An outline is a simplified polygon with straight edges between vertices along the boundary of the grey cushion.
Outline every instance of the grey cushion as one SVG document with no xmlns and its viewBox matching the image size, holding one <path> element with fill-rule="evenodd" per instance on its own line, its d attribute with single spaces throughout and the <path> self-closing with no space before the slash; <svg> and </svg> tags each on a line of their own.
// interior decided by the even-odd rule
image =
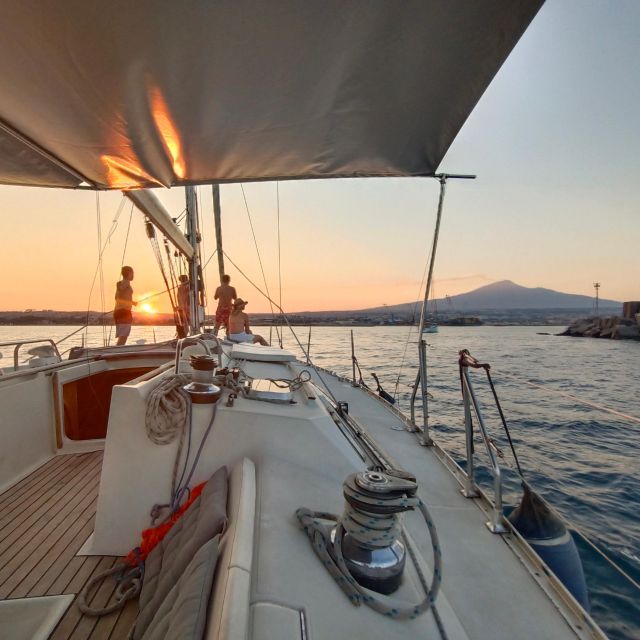
<svg viewBox="0 0 640 640">
<path fill-rule="evenodd" d="M 162 541 L 149 555 L 146 560 L 144 580 L 139 602 L 139 613 L 133 636 L 134 640 L 142 638 L 156 612 L 202 545 L 224 531 L 227 521 L 226 509 L 228 485 L 226 468 L 223 467 L 214 473 L 199 496 L 176 523 Z"/>
<path fill-rule="evenodd" d="M 200 640 L 203 636 L 207 619 L 207 607 L 213 582 L 214 571 L 218 555 L 219 535 L 206 543 L 198 550 L 178 581 L 171 589 L 155 614 L 141 640 Z"/>
</svg>

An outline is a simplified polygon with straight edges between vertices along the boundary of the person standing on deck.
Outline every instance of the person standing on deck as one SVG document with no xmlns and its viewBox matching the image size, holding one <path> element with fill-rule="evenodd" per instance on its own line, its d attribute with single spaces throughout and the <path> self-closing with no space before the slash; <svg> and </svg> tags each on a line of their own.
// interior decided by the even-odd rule
<svg viewBox="0 0 640 640">
<path fill-rule="evenodd" d="M 133 301 L 133 290 L 131 286 L 131 282 L 134 278 L 134 272 L 132 267 L 128 266 L 123 266 L 121 270 L 122 280 L 116 283 L 115 304 L 113 315 L 116 327 L 116 331 L 117 345 L 125 345 L 131 330 L 132 320 L 132 306 L 136 306 L 138 303 Z"/>
<path fill-rule="evenodd" d="M 184 332 L 184 336 L 177 336 L 180 337 L 185 337 L 191 324 L 191 313 L 190 288 L 189 277 L 183 274 L 179 276 L 180 283 L 178 287 L 178 291 L 177 295 L 178 301 L 178 309 L 182 330 Z"/>
<path fill-rule="evenodd" d="M 233 305 L 233 309 L 229 317 L 229 327 L 228 325 L 229 338 L 237 342 L 247 342 L 258 343 L 264 346 L 268 346 L 268 344 L 262 336 L 253 334 L 250 328 L 248 315 L 244 311 L 247 302 L 238 297 Z"/>
<path fill-rule="evenodd" d="M 237 299 L 237 294 L 235 288 L 230 285 L 230 276 L 224 274 L 221 279 L 221 284 L 215 291 L 214 299 L 218 300 L 218 305 L 215 318 L 214 334 L 217 335 L 220 326 L 224 325 L 228 332 L 230 331 L 229 326 L 229 318 L 232 308 L 232 302 Z"/>
</svg>

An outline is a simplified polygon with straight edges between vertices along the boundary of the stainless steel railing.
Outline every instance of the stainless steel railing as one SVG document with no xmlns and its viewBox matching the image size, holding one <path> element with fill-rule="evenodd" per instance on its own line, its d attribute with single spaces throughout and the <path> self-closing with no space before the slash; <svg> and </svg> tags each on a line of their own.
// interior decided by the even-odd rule
<svg viewBox="0 0 640 640">
<path fill-rule="evenodd" d="M 466 483 L 462 490 L 463 495 L 468 498 L 475 498 L 481 494 L 475 480 L 474 440 L 473 440 L 474 432 L 472 414 L 472 407 L 477 419 L 478 426 L 487 451 L 490 463 L 490 469 L 493 477 L 494 497 L 491 520 L 486 523 L 487 527 L 494 533 L 505 533 L 507 529 L 504 524 L 502 489 L 502 471 L 497 461 L 497 450 L 487 431 L 482 411 L 473 387 L 469 373 L 469 366 L 477 366 L 463 357 L 461 357 L 460 362 L 461 382 L 464 408 L 465 422 L 467 469 L 466 470 Z"/>
<path fill-rule="evenodd" d="M 0 343 L 0 347 L 10 346 L 14 347 L 13 355 L 14 371 L 19 370 L 19 352 L 21 347 L 27 344 L 47 343 L 51 345 L 53 350 L 53 355 L 57 356 L 60 361 L 62 359 L 58 349 L 55 343 L 52 339 L 33 339 L 29 340 L 12 341 Z"/>
<path fill-rule="evenodd" d="M 211 349 L 205 340 L 200 337 L 194 336 L 178 339 L 176 350 L 174 372 L 176 375 L 180 373 L 180 365 L 183 348 L 186 346 L 196 345 L 200 345 L 204 348 L 206 355 L 212 355 Z M 216 342 L 219 347 L 219 342 L 217 338 L 214 338 Z M 219 364 L 220 366 L 220 357 L 218 357 Z"/>
</svg>

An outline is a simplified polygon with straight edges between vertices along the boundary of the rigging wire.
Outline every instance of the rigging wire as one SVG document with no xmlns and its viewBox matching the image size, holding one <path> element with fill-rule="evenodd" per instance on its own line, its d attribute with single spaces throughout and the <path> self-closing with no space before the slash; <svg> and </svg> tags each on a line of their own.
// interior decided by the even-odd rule
<svg viewBox="0 0 640 640">
<path fill-rule="evenodd" d="M 214 256 L 216 255 L 217 251 L 217 246 L 216 248 L 206 261 L 203 266 L 203 270 L 204 270 Z"/>
<path fill-rule="evenodd" d="M 249 207 L 243 184 L 240 184 L 241 189 L 247 213 L 257 255 L 266 291 L 266 296 L 269 302 L 271 310 L 272 318 L 273 320 L 275 317 L 273 307 L 274 303 L 271 298 L 264 269 L 253 225 Z M 276 326 L 276 331 L 279 341 L 281 340 L 280 333 Z M 225 256 L 227 254 L 223 252 Z"/>
<path fill-rule="evenodd" d="M 279 185 L 279 181 L 276 181 L 277 214 L 277 235 L 278 243 L 277 241 L 278 255 L 278 273 L 279 295 L 279 307 L 282 308 L 282 286 L 281 263 L 281 243 L 280 220 L 280 206 Z M 283 348 L 283 332 L 281 328 L 279 337 L 280 343 L 280 348 Z"/>
<path fill-rule="evenodd" d="M 147 218 L 146 223 L 146 231 L 162 276 L 169 298 L 177 331 L 182 327 L 176 296 L 174 294 L 178 286 L 176 281 L 175 274 L 171 260 L 170 250 L 166 238 L 164 238 L 164 243 L 169 257 L 168 261 L 169 277 L 167 275 L 162 254 L 155 229 L 152 223 Z M 168 282 L 171 278 L 171 284 Z"/>
<path fill-rule="evenodd" d="M 71 337 L 84 330 L 89 326 L 87 323 L 55 342 L 56 346 L 60 344 Z M 153 298 L 154 298 L 169 292 L 166 289 L 161 291 L 153 293 L 138 300 L 139 303 L 145 302 Z M 103 315 L 107 315 L 113 312 L 110 310 L 104 313 Z"/>
<path fill-rule="evenodd" d="M 573 523 L 568 523 L 570 528 L 574 530 L 582 539 L 585 542 L 591 547 L 607 562 L 617 571 L 628 580 L 628 581 L 636 590 L 640 591 L 640 583 L 637 581 L 615 561 L 611 558 L 593 542 L 579 529 Z"/>
<path fill-rule="evenodd" d="M 102 323 L 103 345 L 106 346 L 106 331 L 104 322 L 105 302 L 104 280 L 104 276 L 102 254 L 102 239 L 101 216 L 100 200 L 98 190 L 95 194 L 96 204 L 97 234 L 98 248 L 98 264 L 99 272 L 100 294 L 102 317 Z"/>
<path fill-rule="evenodd" d="M 164 236 L 163 241 L 165 252 L 167 256 L 167 262 L 170 276 L 170 280 L 172 288 L 174 289 L 179 285 L 177 277 L 174 264 L 172 260 L 172 253 L 171 248 L 168 241 Z"/>
<path fill-rule="evenodd" d="M 633 416 L 597 403 L 585 400 L 571 394 L 531 382 L 515 374 L 507 373 L 500 371 L 501 375 L 530 386 L 556 395 L 570 399 L 578 403 L 627 420 L 640 425 L 640 417 Z"/>
<path fill-rule="evenodd" d="M 404 346 L 396 380 L 393 396 L 394 400 L 398 401 L 399 384 L 406 359 L 407 349 L 413 333 L 414 327 L 412 323 L 409 328 Z M 414 303 L 412 314 L 412 322 L 415 318 L 418 304 L 419 304 L 425 282 L 428 266 L 430 262 L 432 247 L 430 247 L 427 256 L 418 293 L 418 297 Z M 420 339 L 421 335 L 417 337 Z"/>
<path fill-rule="evenodd" d="M 134 203 L 132 201 L 131 205 L 125 240 L 121 262 L 121 269 L 124 265 L 130 232 L 134 207 Z M 113 327 L 114 326 L 110 324 L 108 337 L 107 342 L 107 346 L 110 345 L 111 338 Z M 124 206 L 124 197 L 121 205 Z"/>
<path fill-rule="evenodd" d="M 506 421 L 490 372 L 490 364 L 480 363 L 470 355 L 467 349 L 460 351 L 460 378 L 462 384 L 463 376 L 463 359 L 467 360 L 467 365 L 477 369 L 484 369 L 511 450 L 517 469 L 517 473 L 521 479 L 523 487 L 528 484 L 524 477 Z M 640 591 L 640 584 L 616 562 L 611 558 L 586 536 L 575 523 L 571 522 L 560 512 L 555 513 L 563 521 L 566 527 L 578 535 L 616 571 L 622 576 L 636 589 Z M 571 395 L 560 392 L 555 392 L 560 395 L 565 396 L 594 408 L 602 409 L 610 413 L 628 418 L 635 421 L 637 419 L 612 409 L 584 401 Z M 499 458 L 504 461 L 500 464 L 512 470 L 513 468 L 506 459 L 494 440 L 487 431 L 484 438 L 488 445 L 493 445 Z M 474 402 L 473 406 L 477 421 L 481 421 L 478 408 Z M 544 386 L 530 383 L 534 386 L 549 391 Z M 546 475 L 543 470 L 536 468 L 539 473 Z M 506 377 L 512 377 L 524 382 L 516 376 L 510 376 Z"/>
<path fill-rule="evenodd" d="M 81 329 L 84 329 L 89 326 L 89 319 L 92 294 L 98 274 L 100 268 L 102 263 L 102 256 L 106 248 L 117 228 L 119 218 L 124 207 L 125 197 L 123 196 L 106 239 L 99 252 L 98 263 L 94 272 L 89 292 L 87 304 L 86 323 Z M 103 313 L 99 316 L 101 320 L 109 311 L 105 313 L 103 309 Z M 85 343 L 88 336 L 85 334 Z M 74 334 L 78 332 L 75 330 Z"/>
<path fill-rule="evenodd" d="M 204 217 L 202 213 L 202 201 L 201 188 L 199 185 L 196 189 L 196 199 L 197 205 L 196 209 L 198 213 L 198 226 L 200 230 L 201 242 L 201 252 L 199 256 L 206 254 L 205 245 L 205 239 L 206 235 L 204 232 Z M 203 290 L 202 294 L 204 310 L 205 310 L 205 318 L 208 312 L 207 282 L 206 273 L 204 267 L 200 267 Z"/>
<path fill-rule="evenodd" d="M 135 203 L 131 202 L 130 214 L 129 215 L 129 220 L 127 228 L 124 247 L 121 262 L 121 268 L 124 264 L 129 237 L 132 220 L 132 217 L 134 208 L 134 204 Z"/>
<path fill-rule="evenodd" d="M 497 446 L 493 438 L 489 436 L 489 442 L 495 447 L 498 457 L 502 460 L 501 465 L 518 474 L 524 483 L 526 483 L 509 431 L 503 411 L 492 380 L 489 368 L 481 367 L 485 370 L 492 394 L 504 428 L 516 467 L 515 469 L 504 456 L 502 452 Z M 599 555 L 615 570 L 627 580 L 635 589 L 640 590 L 640 584 L 626 571 L 604 551 L 588 538 L 575 523 L 568 520 L 560 511 L 556 511 L 556 515 L 563 521 L 566 527 L 576 533 Z M 552 393 L 569 398 L 587 406 L 601 410 L 640 423 L 640 419 L 594 403 L 589 402 L 568 394 L 550 389 Z M 527 465 L 542 475 L 546 475 L 546 471 L 536 465 Z M 520 382 L 528 382 L 516 376 L 507 374 L 501 374 L 506 377 L 514 379 Z M 533 386 L 548 392 L 547 388 L 534 383 L 529 383 Z M 479 420 L 477 411 L 474 406 L 475 417 Z"/>
</svg>

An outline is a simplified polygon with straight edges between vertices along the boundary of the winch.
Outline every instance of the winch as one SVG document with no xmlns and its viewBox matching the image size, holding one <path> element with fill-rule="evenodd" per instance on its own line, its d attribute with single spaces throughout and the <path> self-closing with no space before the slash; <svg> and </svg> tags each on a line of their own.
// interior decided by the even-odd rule
<svg viewBox="0 0 640 640">
<path fill-rule="evenodd" d="M 217 402 L 221 395 L 221 389 L 217 386 L 213 384 L 213 373 L 217 362 L 209 355 L 199 354 L 191 356 L 190 362 L 193 372 L 192 377 L 192 381 L 184 386 L 184 390 L 190 394 L 192 403 L 197 404 L 209 404 Z"/>
<path fill-rule="evenodd" d="M 313 550 L 336 582 L 355 606 L 364 604 L 382 614 L 397 620 L 412 619 L 426 612 L 435 602 L 442 578 L 442 557 L 435 526 L 426 506 L 417 494 L 417 484 L 414 475 L 401 470 L 378 467 L 349 475 L 342 484 L 346 507 L 341 517 L 325 512 L 312 511 L 304 507 L 297 509 L 296 516 L 309 537 Z M 418 509 L 430 533 L 433 553 L 433 574 L 430 586 L 416 559 L 418 553 L 410 546 L 407 537 L 402 541 L 402 512 Z M 406 561 L 407 550 L 424 593 L 423 599 L 415 605 L 393 601 L 385 596 L 395 592 L 401 584 Z M 373 592 L 385 595 L 379 598 Z"/>
<path fill-rule="evenodd" d="M 401 539 L 401 512 L 414 509 L 405 499 L 409 496 L 414 496 L 417 490 L 415 478 L 406 472 L 397 470 L 367 471 L 348 476 L 343 483 L 343 494 L 346 502 L 342 520 L 332 530 L 331 539 L 334 543 L 339 524 L 345 529 L 341 544 L 342 556 L 349 571 L 358 583 L 365 587 L 383 594 L 393 593 L 400 585 L 406 561 L 406 551 Z"/>
</svg>

